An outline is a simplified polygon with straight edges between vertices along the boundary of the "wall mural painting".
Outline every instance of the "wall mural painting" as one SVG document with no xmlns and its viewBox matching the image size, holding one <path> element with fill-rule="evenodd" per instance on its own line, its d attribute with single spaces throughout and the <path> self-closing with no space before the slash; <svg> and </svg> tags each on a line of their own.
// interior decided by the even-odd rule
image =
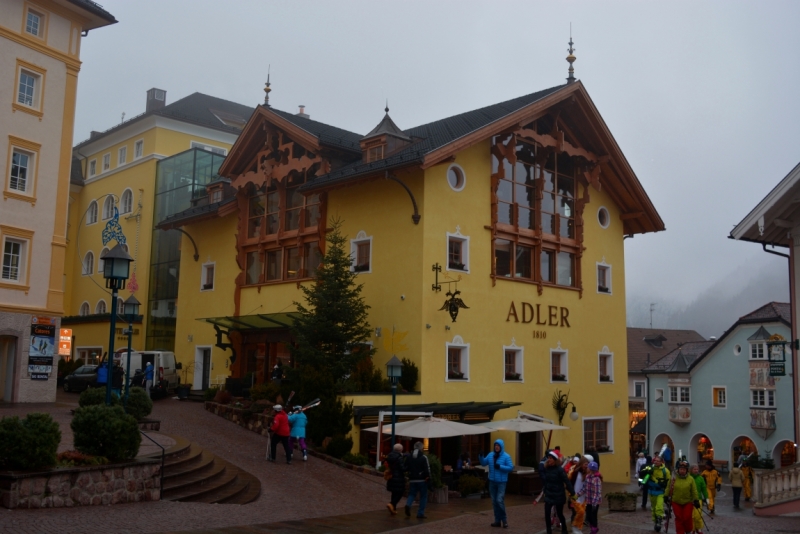
<svg viewBox="0 0 800 534">
<path fill-rule="evenodd" d="M 750 362 L 750 387 L 766 387 L 775 388 L 775 377 L 769 376 L 769 362 Z"/>
</svg>

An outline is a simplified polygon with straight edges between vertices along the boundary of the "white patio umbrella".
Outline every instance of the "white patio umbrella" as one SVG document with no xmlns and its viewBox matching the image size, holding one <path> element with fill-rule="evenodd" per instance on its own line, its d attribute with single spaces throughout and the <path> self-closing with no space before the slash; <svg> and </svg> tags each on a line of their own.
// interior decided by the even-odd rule
<svg viewBox="0 0 800 534">
<path fill-rule="evenodd" d="M 430 416 L 426 416 L 409 421 L 395 424 L 395 434 L 401 436 L 415 438 L 442 438 L 466 435 L 473 435 L 489 433 L 492 429 L 483 427 L 476 425 L 471 425 Z M 387 434 L 391 434 L 391 424 L 384 424 L 382 428 L 382 433 Z M 369 432 L 379 432 L 378 427 L 363 429 Z"/>
<path fill-rule="evenodd" d="M 481 423 L 477 425 L 485 427 L 495 431 L 503 430 L 517 432 L 528 432 L 569 429 L 568 427 L 517 417 L 518 418 Z"/>
</svg>

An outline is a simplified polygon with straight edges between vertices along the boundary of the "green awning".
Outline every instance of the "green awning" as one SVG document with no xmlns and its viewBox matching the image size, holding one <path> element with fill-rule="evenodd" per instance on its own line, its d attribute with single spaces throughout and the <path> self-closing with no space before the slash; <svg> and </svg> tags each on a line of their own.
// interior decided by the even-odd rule
<svg viewBox="0 0 800 534">
<path fill-rule="evenodd" d="M 296 312 L 286 312 L 288 313 L 257 314 L 238 316 L 229 316 L 205 318 L 199 318 L 195 320 L 206 322 L 230 330 L 244 331 L 255 330 L 265 330 L 290 328 L 296 319 L 301 315 Z"/>
</svg>

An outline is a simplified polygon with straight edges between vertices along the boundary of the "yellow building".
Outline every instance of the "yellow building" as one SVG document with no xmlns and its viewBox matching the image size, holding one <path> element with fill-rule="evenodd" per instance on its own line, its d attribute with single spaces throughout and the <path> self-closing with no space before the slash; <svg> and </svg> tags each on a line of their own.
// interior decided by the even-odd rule
<svg viewBox="0 0 800 534">
<path fill-rule="evenodd" d="M 232 183 L 209 185 L 209 196 L 218 191 L 217 200 L 165 219 L 161 228 L 181 227 L 196 240 L 201 236 L 200 255 L 215 266 L 214 295 L 201 291 L 205 271 L 183 254 L 175 353 L 185 367 L 194 365 L 195 388 L 252 372 L 258 382 L 268 379 L 269 370 L 277 361 L 292 365 L 288 351 L 294 302 L 304 299 L 300 286 L 311 281 L 324 249 L 326 228 L 332 216 L 341 218 L 370 315 L 376 366 L 382 369 L 393 354 L 414 361 L 421 371 L 416 392 L 398 396 L 398 411 L 428 411 L 469 422 L 512 418 L 519 410 L 559 421 L 552 397 L 569 393 L 563 424 L 570 429 L 553 432 L 552 443 L 566 452 L 599 450 L 606 481 L 629 482 L 624 236 L 664 230 L 662 221 L 581 83 L 573 82 L 402 131 L 388 115 L 366 137 L 264 105 L 257 108 L 219 172 Z M 379 411 L 389 409 L 392 398 L 384 393 L 346 396 L 356 404 L 353 439 L 362 453 L 374 454 L 376 435 L 360 429 L 375 425 Z M 529 465 L 543 455 L 543 437 L 499 432 L 515 462 Z M 475 460 L 479 450 L 489 451 L 488 438 L 442 440 L 431 447 L 451 465 L 462 449 Z M 452 306 L 459 297 L 467 307 Z"/>
<path fill-rule="evenodd" d="M 132 276 L 117 302 L 121 314 L 123 300 L 133 293 L 141 303 L 141 319 L 135 322 L 132 346 L 138 350 L 158 348 L 171 349 L 176 307 L 179 249 L 180 233 L 154 230 L 154 221 L 189 207 L 194 192 L 216 176 L 216 171 L 252 112 L 252 108 L 199 93 L 193 94 L 167 105 L 166 91 L 154 88 L 147 91 L 146 112 L 103 132 L 92 132 L 91 137 L 72 148 L 73 168 L 70 189 L 69 230 L 65 277 L 67 281 L 65 325 L 73 330 L 73 356 L 88 362 L 97 362 L 109 346 L 111 295 L 105 287 L 101 257 L 105 250 L 101 233 L 116 216 L 127 241 L 128 251 L 134 259 L 131 269 Z M 127 347 L 126 323 L 117 320 L 115 350 Z"/>
<path fill-rule="evenodd" d="M 67 228 L 67 200 L 70 176 L 70 149 L 72 145 L 81 42 L 88 32 L 117 22 L 113 16 L 95 3 L 87 0 L 9 0 L 3 2 L 0 12 L 0 122 L 0 167 L 3 172 L 3 197 L 0 201 L 0 251 L 2 258 L 0 277 L 0 402 L 46 402 L 55 400 L 56 382 L 52 367 L 58 363 L 56 344 L 60 319 L 65 307 L 63 278 Z"/>
</svg>

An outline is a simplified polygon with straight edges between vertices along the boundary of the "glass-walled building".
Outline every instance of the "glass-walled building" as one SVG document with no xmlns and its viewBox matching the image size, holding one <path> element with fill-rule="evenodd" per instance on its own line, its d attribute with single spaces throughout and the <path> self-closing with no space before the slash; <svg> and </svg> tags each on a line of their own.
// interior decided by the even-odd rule
<svg viewBox="0 0 800 534">
<path fill-rule="evenodd" d="M 160 230 L 155 228 L 158 223 L 170 216 L 192 207 L 192 201 L 207 194 L 204 186 L 218 178 L 218 170 L 225 156 L 206 151 L 198 148 L 194 148 L 158 162 L 157 168 L 155 204 L 153 224 L 153 235 L 151 251 L 150 278 L 147 313 L 146 349 L 174 350 L 180 259 L 181 232 L 176 230 Z"/>
</svg>

